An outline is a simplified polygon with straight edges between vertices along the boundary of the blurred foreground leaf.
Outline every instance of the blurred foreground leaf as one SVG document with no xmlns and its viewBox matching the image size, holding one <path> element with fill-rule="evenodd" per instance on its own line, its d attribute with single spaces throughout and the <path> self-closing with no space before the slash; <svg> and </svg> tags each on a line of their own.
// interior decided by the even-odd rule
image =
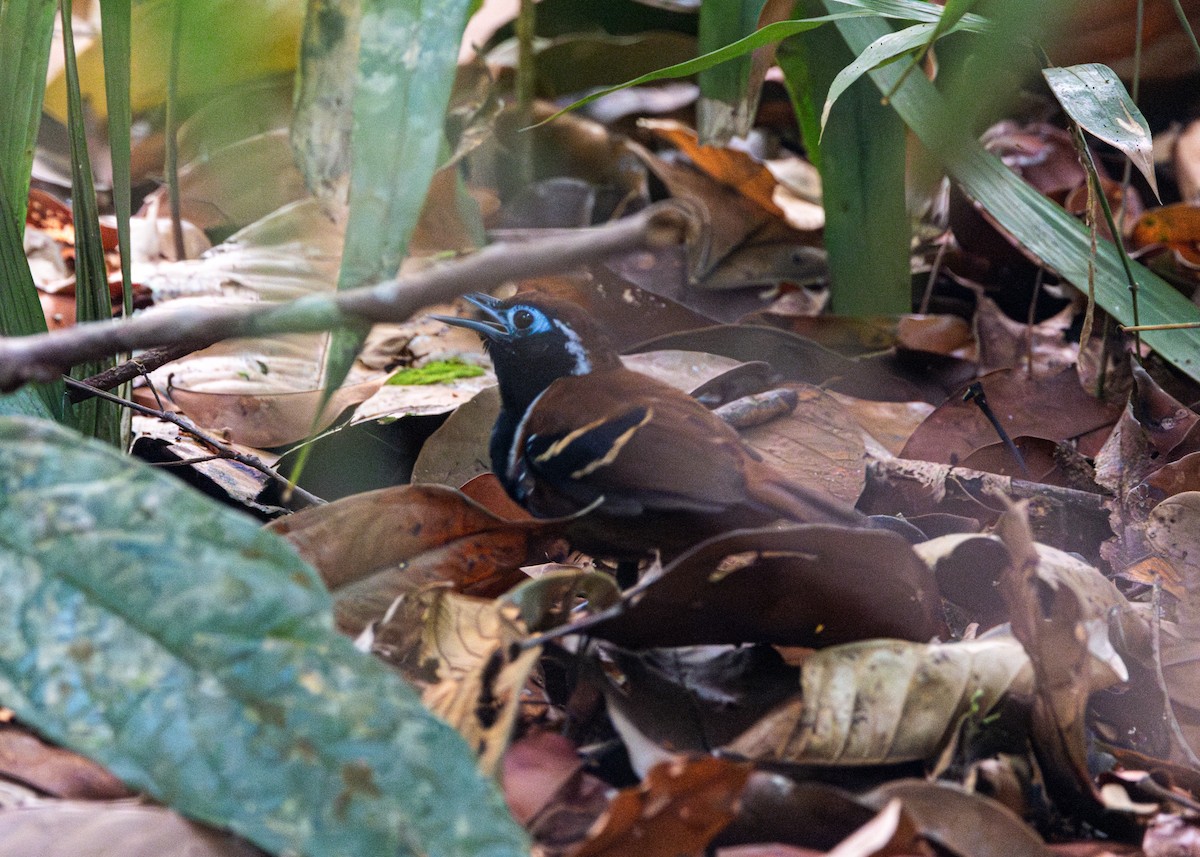
<svg viewBox="0 0 1200 857">
<path fill-rule="evenodd" d="M 309 855 L 517 855 L 528 849 L 492 786 L 480 777 L 464 741 L 423 708 L 412 690 L 382 665 L 358 652 L 331 628 L 330 598 L 317 576 L 282 539 L 259 529 L 251 519 L 213 503 L 171 478 L 51 423 L 0 418 L 0 700 L 43 734 L 105 763 L 119 777 L 194 818 L 229 827 L 268 850 Z"/>
</svg>

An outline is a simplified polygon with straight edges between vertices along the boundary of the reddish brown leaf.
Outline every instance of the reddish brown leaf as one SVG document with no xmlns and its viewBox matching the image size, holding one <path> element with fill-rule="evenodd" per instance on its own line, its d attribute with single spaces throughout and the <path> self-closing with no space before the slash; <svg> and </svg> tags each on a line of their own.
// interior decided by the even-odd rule
<svg viewBox="0 0 1200 857">
<path fill-rule="evenodd" d="M 1074 368 L 1068 368 L 1054 376 L 1030 378 L 1023 369 L 997 371 L 981 379 L 988 404 L 1011 438 L 1023 435 L 1057 441 L 1072 439 L 1114 422 L 1119 414 L 1119 409 L 1091 397 L 1081 388 Z M 961 391 L 937 409 L 914 433 L 902 453 L 902 457 L 956 465 L 976 451 L 997 441 L 996 431 L 975 403 L 962 400 Z"/>
<path fill-rule="evenodd" d="M 525 563 L 536 538 L 552 533 L 558 525 L 555 521 L 504 521 L 456 490 L 436 485 L 410 485 L 378 490 L 348 497 L 324 506 L 308 509 L 269 524 L 269 528 L 290 540 L 305 558 L 316 567 L 335 596 L 337 622 L 342 629 L 355 635 L 369 622 L 380 617 L 398 594 L 426 583 L 450 580 L 457 588 L 482 594 L 502 592 L 525 576 L 518 569 Z"/>
<path fill-rule="evenodd" d="M 702 854 L 711 839 L 735 817 L 739 798 L 752 769 L 749 765 L 711 757 L 663 762 L 653 768 L 639 787 L 622 790 L 613 799 L 606 814 L 597 822 L 587 842 L 572 852 L 572 857 L 675 857 Z"/>
</svg>

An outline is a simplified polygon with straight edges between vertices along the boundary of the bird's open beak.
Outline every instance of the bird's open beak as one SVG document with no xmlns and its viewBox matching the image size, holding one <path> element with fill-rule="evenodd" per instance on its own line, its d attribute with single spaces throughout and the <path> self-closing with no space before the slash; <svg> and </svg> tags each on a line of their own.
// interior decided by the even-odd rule
<svg viewBox="0 0 1200 857">
<path fill-rule="evenodd" d="M 475 293 L 462 296 L 465 300 L 479 309 L 483 315 L 483 319 L 474 319 L 455 316 L 449 316 L 432 314 L 428 317 L 451 325 L 466 328 L 474 331 L 488 339 L 495 339 L 506 334 L 508 329 L 503 317 L 497 312 L 496 307 L 500 304 L 500 300 L 482 293 Z"/>
</svg>

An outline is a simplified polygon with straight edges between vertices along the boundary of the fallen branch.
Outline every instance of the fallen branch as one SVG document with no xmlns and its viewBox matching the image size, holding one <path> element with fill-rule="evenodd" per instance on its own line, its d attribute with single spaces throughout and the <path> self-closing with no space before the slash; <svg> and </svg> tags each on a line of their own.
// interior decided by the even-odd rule
<svg viewBox="0 0 1200 857">
<path fill-rule="evenodd" d="M 54 380 L 77 364 L 135 350 L 173 344 L 201 347 L 226 339 L 292 333 L 315 332 L 367 323 L 404 321 L 426 306 L 446 302 L 468 291 L 487 291 L 506 281 L 530 278 L 564 271 L 620 253 L 682 243 L 690 230 L 686 214 L 676 205 L 660 204 L 627 218 L 603 226 L 517 243 L 503 242 L 491 245 L 468 257 L 371 287 L 338 293 L 308 296 L 289 303 L 231 307 L 164 309 L 128 319 L 91 323 L 45 334 L 0 339 L 0 391 L 11 391 L 29 382 Z"/>
<path fill-rule="evenodd" d="M 900 514 L 910 518 L 939 512 L 973 518 L 986 525 L 994 522 L 1004 510 L 994 497 L 998 492 L 1013 500 L 1028 500 L 1030 523 L 1038 540 L 1091 556 L 1098 545 L 1110 537 L 1108 498 L 1104 495 L 932 462 L 894 458 L 875 458 L 867 464 L 865 487 L 857 507 L 868 514 Z"/>
</svg>

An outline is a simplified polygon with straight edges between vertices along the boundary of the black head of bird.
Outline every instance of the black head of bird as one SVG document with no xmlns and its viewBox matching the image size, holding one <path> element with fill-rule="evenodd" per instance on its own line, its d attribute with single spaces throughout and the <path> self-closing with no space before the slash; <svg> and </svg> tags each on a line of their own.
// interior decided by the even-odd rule
<svg viewBox="0 0 1200 857">
<path fill-rule="evenodd" d="M 688 395 L 653 378 L 625 368 L 614 348 L 590 318 L 575 304 L 533 293 L 522 293 L 504 301 L 477 294 L 466 298 L 483 313 L 480 319 L 438 316 L 440 320 L 479 332 L 493 361 L 500 386 L 501 409 L 489 443 L 493 470 L 511 496 L 538 517 L 557 517 L 586 512 L 567 533 L 578 549 L 599 556 L 633 560 L 657 548 L 670 556 L 716 533 L 784 518 L 802 522 L 860 523 L 863 516 L 822 493 L 791 483 L 742 443 L 735 430 Z"/>
</svg>

